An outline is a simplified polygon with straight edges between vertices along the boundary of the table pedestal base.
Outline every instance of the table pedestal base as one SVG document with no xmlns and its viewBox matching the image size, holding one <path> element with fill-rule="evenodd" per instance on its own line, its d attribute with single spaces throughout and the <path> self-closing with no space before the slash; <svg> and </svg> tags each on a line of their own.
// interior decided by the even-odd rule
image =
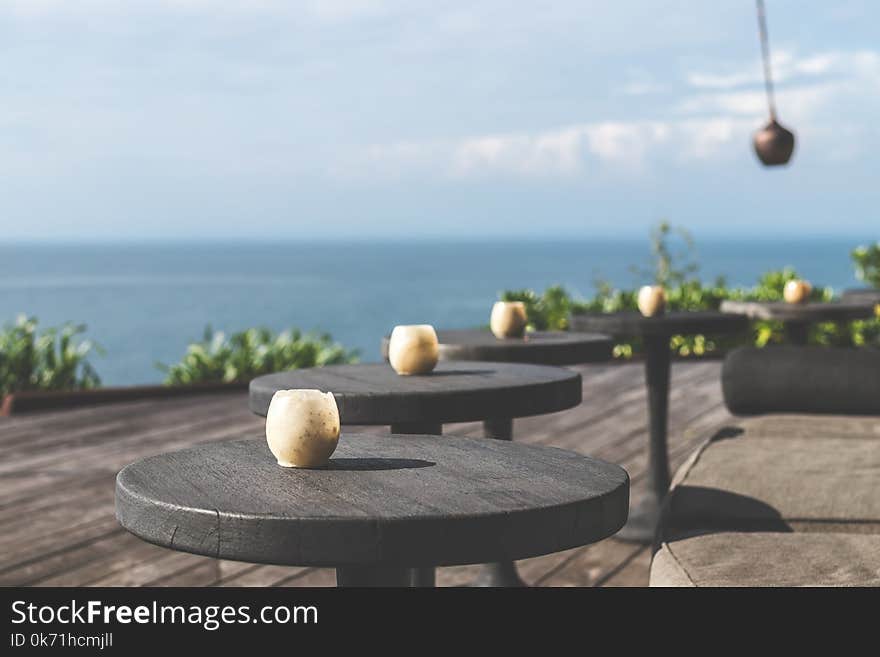
<svg viewBox="0 0 880 657">
<path fill-rule="evenodd" d="M 481 567 L 481 572 L 470 582 L 469 586 L 474 587 L 509 587 L 511 588 L 528 586 L 519 576 L 513 562 L 507 561 L 483 564 Z"/>
<path fill-rule="evenodd" d="M 800 346 L 806 345 L 808 341 L 809 331 L 809 324 L 805 322 L 795 321 L 785 321 L 783 324 L 785 339 L 788 344 Z"/>
<path fill-rule="evenodd" d="M 627 524 L 613 537 L 621 541 L 646 544 L 653 542 L 657 526 L 659 521 L 662 502 L 654 494 L 647 494 L 630 512 Z"/>
<path fill-rule="evenodd" d="M 411 577 L 412 569 L 380 566 L 351 566 L 353 567 L 336 568 L 337 587 L 411 587 Z"/>
<path fill-rule="evenodd" d="M 649 421 L 649 459 L 647 475 L 648 490 L 640 503 L 630 511 L 628 522 L 615 537 L 621 540 L 648 544 L 652 542 L 659 519 L 661 505 L 670 484 L 670 477 L 667 448 L 668 409 L 671 357 L 669 345 L 669 337 L 665 335 L 653 336 L 644 337 L 645 368 Z"/>
</svg>

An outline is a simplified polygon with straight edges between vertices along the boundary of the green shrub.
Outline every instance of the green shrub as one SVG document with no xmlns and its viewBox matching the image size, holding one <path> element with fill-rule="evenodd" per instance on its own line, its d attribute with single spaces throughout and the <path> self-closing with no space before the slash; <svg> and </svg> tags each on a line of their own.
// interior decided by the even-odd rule
<svg viewBox="0 0 880 657">
<path fill-rule="evenodd" d="M 158 368 L 166 373 L 165 384 L 176 385 L 210 382 L 224 382 L 247 381 L 258 375 L 281 371 L 333 364 L 356 362 L 357 352 L 348 350 L 333 341 L 329 335 L 304 334 L 294 329 L 275 334 L 265 327 L 252 328 L 227 336 L 222 332 L 214 332 L 209 325 L 205 330 L 202 341 L 190 344 L 182 360 L 174 365 L 157 364 Z"/>
<path fill-rule="evenodd" d="M 587 312 L 607 313 L 625 311 L 637 312 L 636 291 L 614 289 L 604 283 L 594 296 L 586 300 L 559 297 L 561 288 L 557 286 L 548 289 L 554 301 L 554 314 L 544 312 L 546 292 L 540 295 L 529 289 L 502 293 L 504 300 L 525 300 L 530 316 L 530 325 L 537 329 L 549 328 L 563 330 L 568 328 L 568 322 L 559 317 L 562 308 L 570 308 L 572 313 Z M 787 281 L 798 277 L 792 268 L 764 273 L 756 286 L 749 288 L 728 288 L 721 281 L 708 286 L 692 280 L 675 287 L 667 288 L 669 310 L 697 311 L 702 310 L 716 310 L 724 299 L 747 301 L 774 301 L 782 299 L 782 289 Z M 678 335 L 671 337 L 671 346 L 680 356 L 699 356 L 745 344 L 760 346 L 785 341 L 781 322 L 756 321 L 751 323 L 751 334 L 748 339 L 728 336 Z M 810 329 L 809 343 L 825 345 L 880 345 L 880 318 L 840 324 L 829 322 L 817 324 Z M 615 345 L 614 352 L 616 357 L 628 358 L 642 350 L 640 340 L 634 339 Z M 831 288 L 816 286 L 811 293 L 811 301 L 831 301 L 834 297 Z M 555 321 L 549 322 L 547 317 L 553 317 Z"/>
<path fill-rule="evenodd" d="M 585 308 L 583 304 L 575 301 L 563 286 L 558 285 L 549 287 L 540 295 L 531 290 L 523 290 L 505 291 L 500 294 L 501 301 L 522 301 L 526 308 L 528 319 L 527 330 L 564 330 L 568 328 L 569 317 L 573 313 L 582 312 Z"/>
<path fill-rule="evenodd" d="M 665 286 L 669 309 L 684 311 L 717 310 L 724 300 L 751 301 L 782 301 L 785 283 L 798 277 L 797 271 L 788 267 L 763 273 L 754 287 L 728 287 L 723 277 L 706 285 L 695 275 L 699 268 L 693 258 L 693 243 L 688 233 L 663 222 L 652 231 L 651 252 L 655 264 L 649 269 L 630 268 L 647 281 L 654 281 Z M 606 313 L 637 310 L 637 290 L 615 289 L 608 281 L 596 282 L 597 291 L 590 299 L 574 299 L 560 286 L 554 286 L 539 294 L 531 290 L 504 291 L 500 297 L 505 300 L 523 300 L 526 304 L 531 329 L 568 329 L 567 313 L 589 312 Z M 751 324 L 751 334 L 747 339 L 726 336 L 716 338 L 700 335 L 676 335 L 671 338 L 671 348 L 681 356 L 699 356 L 745 344 L 763 346 L 784 341 L 783 325 L 779 322 L 758 321 Z M 832 322 L 816 324 L 810 330 L 809 343 L 823 345 L 871 345 L 880 347 L 880 317 L 838 325 Z M 880 242 L 874 248 L 861 247 L 853 252 L 853 257 L 862 268 L 859 275 L 867 281 L 880 285 Z M 627 358 L 641 351 L 641 343 L 637 338 L 615 345 L 614 357 Z M 812 289 L 810 301 L 825 302 L 835 299 L 832 288 L 817 285 Z M 677 236 L 684 242 L 684 249 L 676 252 L 670 244 L 670 239 Z"/>
<path fill-rule="evenodd" d="M 69 324 L 56 328 L 48 328 L 37 334 L 38 319 L 22 315 L 12 324 L 7 323 L 0 332 L 0 394 L 29 390 L 50 390 L 94 388 L 100 385 L 100 378 L 87 360 L 93 350 L 100 353 L 100 348 L 88 340 L 78 340 L 77 336 L 85 332 L 85 326 Z"/>
<path fill-rule="evenodd" d="M 880 241 L 870 246 L 860 246 L 854 249 L 851 253 L 851 257 L 855 265 L 855 270 L 857 278 L 876 288 L 880 288 Z"/>
</svg>

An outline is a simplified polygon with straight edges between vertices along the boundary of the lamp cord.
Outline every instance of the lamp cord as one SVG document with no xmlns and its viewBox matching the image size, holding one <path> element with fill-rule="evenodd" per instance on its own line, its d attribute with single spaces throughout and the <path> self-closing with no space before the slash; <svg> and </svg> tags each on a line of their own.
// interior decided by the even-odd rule
<svg viewBox="0 0 880 657">
<path fill-rule="evenodd" d="M 764 0 L 756 0 L 758 18 L 760 42 L 762 51 L 763 66 L 765 85 L 769 111 L 771 120 L 776 121 L 776 109 L 772 77 L 769 46 L 764 3 Z"/>
</svg>

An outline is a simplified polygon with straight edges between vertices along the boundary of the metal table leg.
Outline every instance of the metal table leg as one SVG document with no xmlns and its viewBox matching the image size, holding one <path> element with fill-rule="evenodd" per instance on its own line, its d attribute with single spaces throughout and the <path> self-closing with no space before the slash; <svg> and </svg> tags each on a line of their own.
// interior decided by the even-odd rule
<svg viewBox="0 0 880 657">
<path fill-rule="evenodd" d="M 670 476 L 667 445 L 669 391 L 671 357 L 668 336 L 651 336 L 644 339 L 645 359 L 645 370 L 649 415 L 649 453 L 648 490 L 635 508 L 630 511 L 628 522 L 615 537 L 630 542 L 651 543 L 659 520 L 661 505 L 670 484 Z"/>
<path fill-rule="evenodd" d="M 809 331 L 809 323 L 798 321 L 785 321 L 783 324 L 785 339 L 788 344 L 801 346 L 807 344 Z"/>
<path fill-rule="evenodd" d="M 351 567 L 336 568 L 337 587 L 410 587 L 411 575 L 411 569 L 380 566 L 355 566 Z"/>
<path fill-rule="evenodd" d="M 472 581 L 471 586 L 488 587 L 523 587 L 527 586 L 520 578 L 512 561 L 503 561 L 483 564 L 480 574 Z M 513 434 L 513 418 L 496 418 L 483 421 L 484 437 L 502 440 L 512 440 Z"/>
</svg>

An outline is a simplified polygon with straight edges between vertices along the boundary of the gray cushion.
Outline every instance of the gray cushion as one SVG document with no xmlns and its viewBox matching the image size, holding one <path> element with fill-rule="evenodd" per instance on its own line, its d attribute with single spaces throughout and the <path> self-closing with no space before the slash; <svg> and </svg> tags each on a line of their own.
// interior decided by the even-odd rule
<svg viewBox="0 0 880 657">
<path fill-rule="evenodd" d="M 776 412 L 880 415 L 880 350 L 867 348 L 840 348 L 780 346 L 760 349 L 752 348 L 739 348 L 729 354 L 722 368 L 722 387 L 726 405 L 732 413 L 745 415 Z"/>
<path fill-rule="evenodd" d="M 782 413 L 741 418 L 735 425 L 749 436 L 765 437 L 842 438 L 875 438 L 880 440 L 880 416 L 815 415 L 811 414 L 785 414 Z"/>
<path fill-rule="evenodd" d="M 844 437 L 763 437 L 728 429 L 721 431 L 692 455 L 676 474 L 665 505 L 660 537 L 670 537 L 687 530 L 713 528 L 749 531 L 833 531 L 880 532 L 880 443 L 874 438 Z"/>
<path fill-rule="evenodd" d="M 714 533 L 663 543 L 653 559 L 650 575 L 650 586 L 880 586 L 880 535 L 838 534 Z"/>
</svg>

